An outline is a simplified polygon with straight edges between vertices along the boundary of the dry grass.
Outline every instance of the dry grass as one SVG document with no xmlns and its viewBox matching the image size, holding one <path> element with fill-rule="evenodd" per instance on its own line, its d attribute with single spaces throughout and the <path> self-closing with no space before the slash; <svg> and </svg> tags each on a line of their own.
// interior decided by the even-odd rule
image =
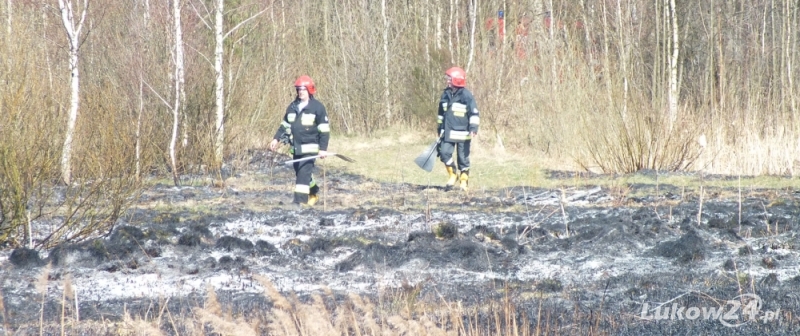
<svg viewBox="0 0 800 336">
<path fill-rule="evenodd" d="M 322 293 L 313 294 L 306 300 L 302 300 L 292 293 L 285 294 L 278 291 L 267 278 L 255 275 L 255 279 L 263 286 L 265 298 L 273 305 L 270 309 L 237 313 L 220 303 L 214 290 L 209 286 L 203 306 L 193 308 L 185 315 L 173 316 L 164 301 L 157 316 L 144 317 L 131 315 L 126 309 L 118 321 L 112 321 L 108 319 L 79 321 L 69 317 L 44 318 L 35 329 L 30 326 L 17 326 L 19 331 L 37 329 L 43 334 L 69 334 L 74 333 L 90 335 L 165 335 L 173 334 L 188 335 L 294 335 L 298 336 L 335 335 L 421 335 L 439 336 L 460 335 L 470 336 L 497 335 L 549 335 L 564 318 L 542 310 L 543 295 L 540 293 L 521 300 L 539 301 L 537 312 L 522 310 L 508 286 L 503 290 L 506 294 L 503 300 L 484 302 L 476 306 L 468 307 L 459 302 L 446 302 L 441 297 L 433 300 L 408 300 L 407 294 L 416 296 L 421 287 L 415 287 L 417 294 L 409 294 L 407 290 L 389 291 L 378 296 L 378 304 L 366 296 L 350 293 L 344 298 L 337 299 L 329 288 L 323 287 Z M 609 334 L 596 328 L 604 317 L 599 315 L 594 317 L 596 326 L 578 324 L 558 332 L 564 335 L 582 335 L 590 332 L 596 335 Z M 576 310 L 574 318 L 578 321 L 587 318 Z M 67 301 L 61 301 L 61 312 L 69 309 Z M 7 325 L 4 330 L 14 332 Z"/>
<path fill-rule="evenodd" d="M 371 138 L 359 137 L 336 137 L 332 139 L 330 150 L 354 158 L 358 163 L 350 163 L 334 159 L 326 159 L 324 163 L 327 167 L 340 169 L 383 182 L 404 183 L 423 185 L 443 185 L 447 178 L 443 165 L 438 159 L 432 172 L 428 173 L 414 164 L 413 160 L 429 145 L 436 140 L 434 135 L 412 130 L 393 130 L 380 132 Z M 545 157 L 525 153 L 525 149 L 497 148 L 492 140 L 478 137 L 471 145 L 471 163 L 470 186 L 474 189 L 492 189 L 525 184 L 541 185 L 546 182 L 541 171 L 542 168 L 574 170 L 578 167 L 560 164 Z"/>
<path fill-rule="evenodd" d="M 576 164 L 569 164 L 570 160 L 566 157 L 559 160 L 532 152 L 524 148 L 506 147 L 501 149 L 495 146 L 495 141 L 480 138 L 472 144 L 470 185 L 474 190 L 489 189 L 499 189 L 525 185 L 535 187 L 552 188 L 597 185 L 611 187 L 630 184 L 669 185 L 697 188 L 701 185 L 721 187 L 739 187 L 739 180 L 706 178 L 702 173 L 683 175 L 668 174 L 662 171 L 659 175 L 626 174 L 589 177 L 577 176 L 570 179 L 550 179 L 545 174 L 546 170 L 565 171 L 581 171 Z M 436 139 L 432 135 L 410 130 L 383 131 L 370 138 L 362 137 L 334 137 L 331 142 L 331 151 L 344 154 L 355 159 L 357 163 L 349 163 L 336 159 L 326 159 L 323 164 L 328 168 L 335 168 L 382 182 L 403 183 L 438 186 L 443 185 L 447 178 L 443 165 L 438 160 L 434 169 L 430 174 L 416 166 L 412 160 Z M 746 189 L 765 188 L 800 188 L 800 180 L 779 176 L 762 175 L 741 177 L 741 186 Z"/>
</svg>

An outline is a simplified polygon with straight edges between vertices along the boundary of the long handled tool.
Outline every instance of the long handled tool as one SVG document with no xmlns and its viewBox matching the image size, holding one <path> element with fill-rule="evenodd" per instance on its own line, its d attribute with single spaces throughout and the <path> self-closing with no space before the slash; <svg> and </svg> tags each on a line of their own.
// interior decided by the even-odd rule
<svg viewBox="0 0 800 336">
<path fill-rule="evenodd" d="M 328 153 L 324 155 L 318 155 L 306 157 L 298 159 L 290 160 L 283 162 L 287 165 L 295 163 L 323 157 L 327 157 L 334 156 L 348 162 L 353 163 L 356 161 L 352 159 L 343 155 L 334 153 Z"/>
<path fill-rule="evenodd" d="M 436 151 L 437 147 L 441 141 L 442 137 L 440 136 L 436 141 L 436 142 L 432 144 L 423 151 L 414 161 L 419 167 L 428 172 L 432 171 L 435 161 L 435 159 L 433 155 Z"/>
<path fill-rule="evenodd" d="M 297 162 L 301 162 L 318 158 L 332 156 L 337 157 L 343 160 L 352 163 L 356 161 L 344 155 L 333 153 L 328 153 L 324 155 L 318 155 L 306 157 L 298 159 L 290 160 L 284 162 L 284 164 L 289 165 Z M 323 211 L 327 211 L 326 197 L 327 189 L 325 174 L 325 166 L 323 162 L 322 166 L 323 176 Z"/>
</svg>

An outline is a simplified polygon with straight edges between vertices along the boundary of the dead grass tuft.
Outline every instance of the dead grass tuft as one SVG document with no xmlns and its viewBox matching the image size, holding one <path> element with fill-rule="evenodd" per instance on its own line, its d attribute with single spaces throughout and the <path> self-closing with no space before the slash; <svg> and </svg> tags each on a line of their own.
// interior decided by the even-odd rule
<svg viewBox="0 0 800 336">
<path fill-rule="evenodd" d="M 208 324 L 217 333 L 221 335 L 231 335 L 254 336 L 259 334 L 244 320 L 245 319 L 240 317 L 232 321 L 228 321 L 219 315 L 211 311 L 200 308 L 193 309 L 193 311 L 199 322 L 203 324 Z"/>
<path fill-rule="evenodd" d="M 204 310 L 212 314 L 220 315 L 222 314 L 222 310 L 217 298 L 216 292 L 214 290 L 213 286 L 208 285 L 206 289 L 207 294 L 207 298 L 204 305 L 205 305 Z"/>
<path fill-rule="evenodd" d="M 123 319 L 116 327 L 116 334 L 123 336 L 143 335 L 144 336 L 160 336 L 164 334 L 157 326 L 155 322 L 143 320 L 137 316 L 137 317 L 132 318 L 126 311 L 123 317 Z"/>
<path fill-rule="evenodd" d="M 289 302 L 274 286 L 270 280 L 265 277 L 258 275 L 253 277 L 264 287 L 267 298 L 271 299 L 275 307 L 287 311 L 291 311 L 293 308 Z"/>
</svg>

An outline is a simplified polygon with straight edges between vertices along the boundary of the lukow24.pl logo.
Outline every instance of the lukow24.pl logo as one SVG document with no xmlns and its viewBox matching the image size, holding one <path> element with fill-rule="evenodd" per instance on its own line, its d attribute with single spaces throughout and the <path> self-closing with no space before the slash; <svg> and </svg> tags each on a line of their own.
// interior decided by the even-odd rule
<svg viewBox="0 0 800 336">
<path fill-rule="evenodd" d="M 675 302 L 680 296 L 667 301 L 667 302 L 651 307 L 649 303 L 644 303 L 642 307 L 640 318 L 647 320 L 717 320 L 723 325 L 729 327 L 738 327 L 752 322 L 763 323 L 778 322 L 780 318 L 780 308 L 773 311 L 762 311 L 763 303 L 760 297 L 754 294 L 742 294 L 730 300 L 722 301 L 715 305 L 711 306 L 686 306 Z"/>
</svg>

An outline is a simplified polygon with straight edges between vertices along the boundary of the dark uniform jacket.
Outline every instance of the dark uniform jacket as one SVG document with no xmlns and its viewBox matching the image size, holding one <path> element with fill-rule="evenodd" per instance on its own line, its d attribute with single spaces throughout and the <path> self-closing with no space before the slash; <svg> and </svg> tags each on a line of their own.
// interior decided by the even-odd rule
<svg viewBox="0 0 800 336">
<path fill-rule="evenodd" d="M 329 122 L 326 110 L 322 103 L 312 97 L 310 97 L 307 105 L 299 112 L 298 107 L 301 100 L 297 99 L 288 106 L 283 120 L 274 137 L 279 140 L 288 136 L 295 155 L 300 155 L 315 154 L 322 150 L 327 150 L 330 137 L 330 129 Z"/>
<path fill-rule="evenodd" d="M 463 142 L 471 139 L 470 133 L 475 133 L 477 134 L 480 122 L 479 112 L 472 94 L 467 88 L 457 88 L 453 90 L 446 88 L 441 97 L 438 112 L 438 124 L 439 134 L 444 133 L 444 141 L 451 142 Z"/>
</svg>

